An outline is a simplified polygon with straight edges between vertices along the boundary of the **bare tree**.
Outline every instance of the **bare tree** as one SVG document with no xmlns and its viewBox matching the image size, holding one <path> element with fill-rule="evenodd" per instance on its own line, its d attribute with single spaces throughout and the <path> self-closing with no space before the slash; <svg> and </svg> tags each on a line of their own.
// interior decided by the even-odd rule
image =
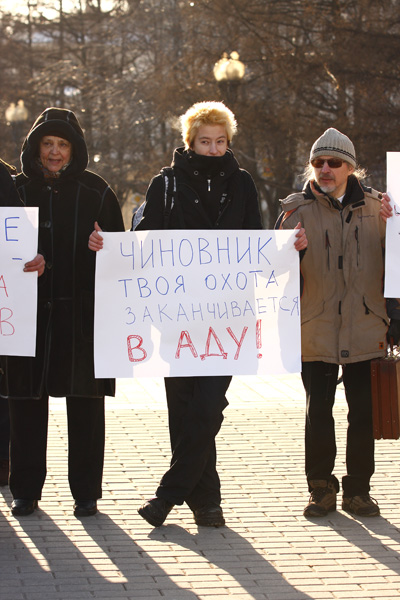
<svg viewBox="0 0 400 600">
<path fill-rule="evenodd" d="M 348 134 L 355 143 L 360 163 L 368 169 L 375 187 L 385 187 L 385 150 L 399 150 L 400 98 L 399 94 L 400 6 L 397 0 L 199 0 L 115 0 L 112 8 L 102 0 L 76 0 L 73 10 L 66 12 L 62 0 L 43 0 L 37 4 L 27 0 L 26 16 L 1 13 L 1 76 L 3 113 L 9 103 L 24 98 L 32 120 L 44 107 L 51 105 L 66 106 L 76 111 L 85 129 L 93 168 L 113 184 L 123 204 L 135 193 L 143 195 L 151 177 L 170 161 L 172 149 L 181 143 L 176 126 L 176 117 L 195 101 L 218 98 L 226 101 L 238 117 L 239 131 L 233 148 L 242 165 L 252 173 L 260 193 L 266 226 L 272 226 L 279 211 L 279 199 L 301 185 L 298 175 L 302 172 L 311 144 L 327 127 L 334 126 Z M 237 51 L 246 67 L 244 79 L 218 84 L 213 77 L 213 66 L 223 53 Z M 5 159 L 14 151 L 13 142 L 3 121 Z"/>
</svg>

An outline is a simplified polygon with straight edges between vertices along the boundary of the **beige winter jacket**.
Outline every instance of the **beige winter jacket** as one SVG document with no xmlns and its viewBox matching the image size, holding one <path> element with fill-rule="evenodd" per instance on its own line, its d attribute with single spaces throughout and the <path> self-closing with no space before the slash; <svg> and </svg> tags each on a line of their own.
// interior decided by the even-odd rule
<svg viewBox="0 0 400 600">
<path fill-rule="evenodd" d="M 316 190 L 310 181 L 302 193 L 292 194 L 282 201 L 283 217 L 279 227 L 287 229 L 294 228 L 299 221 L 305 229 L 308 240 L 308 247 L 301 262 L 302 283 L 301 310 L 302 360 L 343 364 L 362 361 L 385 355 L 386 346 L 386 333 L 389 322 L 383 290 L 385 224 L 379 215 L 381 193 L 362 186 L 355 177 L 350 176 L 343 205 Z"/>
</svg>

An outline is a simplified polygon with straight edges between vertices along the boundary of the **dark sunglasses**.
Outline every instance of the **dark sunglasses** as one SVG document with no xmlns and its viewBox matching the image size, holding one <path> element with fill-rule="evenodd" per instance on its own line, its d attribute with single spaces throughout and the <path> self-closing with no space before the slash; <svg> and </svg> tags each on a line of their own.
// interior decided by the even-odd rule
<svg viewBox="0 0 400 600">
<path fill-rule="evenodd" d="M 334 168 L 332 169 L 340 168 L 342 165 L 344 161 L 342 159 L 336 158 L 322 159 L 324 158 L 316 158 L 311 161 L 311 165 L 315 168 L 322 168 L 327 161 L 329 168 Z"/>
</svg>

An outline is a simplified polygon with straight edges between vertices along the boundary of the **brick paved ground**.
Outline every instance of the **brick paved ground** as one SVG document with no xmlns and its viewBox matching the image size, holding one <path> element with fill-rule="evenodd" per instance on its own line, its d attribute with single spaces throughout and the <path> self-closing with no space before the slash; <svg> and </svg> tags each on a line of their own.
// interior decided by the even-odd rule
<svg viewBox="0 0 400 600">
<path fill-rule="evenodd" d="M 307 520 L 301 514 L 308 497 L 303 472 L 304 393 L 298 376 L 279 377 L 235 379 L 229 391 L 230 406 L 225 410 L 225 420 L 218 438 L 219 460 L 227 527 L 219 529 L 196 528 L 187 506 L 173 509 L 164 527 L 153 529 L 137 515 L 136 510 L 144 498 L 151 496 L 169 460 L 169 443 L 162 380 L 119 381 L 118 398 L 107 400 L 107 442 L 103 500 L 99 501 L 100 514 L 79 521 L 72 516 L 72 503 L 66 478 L 66 420 L 63 400 L 52 400 L 49 439 L 49 469 L 40 509 L 31 516 L 17 520 L 10 515 L 9 507 L 11 500 L 8 488 L 0 488 L 0 600 L 157 600 L 161 598 L 181 600 L 262 599 L 278 600 L 333 599 L 391 599 L 400 597 L 400 477 L 399 473 L 400 441 L 377 441 L 376 472 L 373 481 L 373 495 L 378 499 L 382 513 L 381 518 L 355 519 L 340 510 L 327 518 Z M 335 411 L 339 450 L 336 475 L 342 477 L 345 428 L 345 403 L 342 390 L 338 389 Z"/>
</svg>

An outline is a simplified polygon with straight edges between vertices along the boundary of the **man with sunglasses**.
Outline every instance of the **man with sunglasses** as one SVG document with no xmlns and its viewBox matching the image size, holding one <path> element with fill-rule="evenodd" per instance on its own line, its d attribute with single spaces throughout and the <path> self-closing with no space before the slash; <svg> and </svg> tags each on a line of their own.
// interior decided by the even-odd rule
<svg viewBox="0 0 400 600">
<path fill-rule="evenodd" d="M 334 128 L 329 128 L 311 147 L 309 164 L 305 173 L 306 184 L 302 192 L 292 194 L 282 201 L 282 213 L 276 226 L 291 230 L 299 221 L 307 233 L 308 247 L 301 261 L 302 378 L 306 395 L 305 463 L 310 499 L 304 511 L 306 517 L 325 516 L 336 509 L 336 497 L 339 490 L 339 481 L 333 474 L 336 455 L 334 420 L 332 416 L 339 366 L 343 369 L 343 380 L 348 406 L 348 422 L 346 460 L 347 473 L 342 479 L 343 509 L 358 516 L 376 516 L 380 514 L 379 506 L 370 496 L 370 480 L 374 470 L 374 444 L 372 424 L 370 362 L 373 358 L 385 356 L 389 319 L 382 289 L 384 264 L 383 251 L 385 235 L 385 222 L 380 216 L 382 194 L 362 184 L 363 171 L 357 168 L 354 145 L 348 137 Z M 398 343 L 398 321 L 393 320 L 391 330 Z M 397 305 L 394 301 L 391 309 L 395 313 Z"/>
</svg>

